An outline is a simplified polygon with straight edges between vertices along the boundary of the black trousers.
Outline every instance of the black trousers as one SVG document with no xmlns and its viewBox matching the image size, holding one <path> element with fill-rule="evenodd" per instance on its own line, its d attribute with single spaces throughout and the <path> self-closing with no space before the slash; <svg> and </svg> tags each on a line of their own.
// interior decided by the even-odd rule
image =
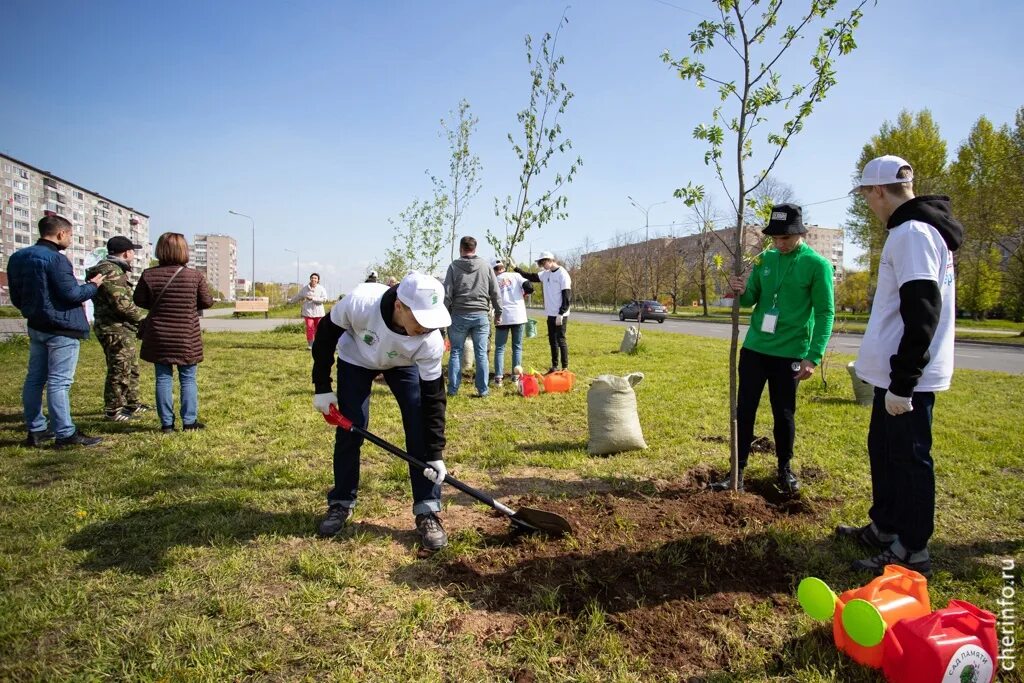
<svg viewBox="0 0 1024 683">
<path fill-rule="evenodd" d="M 739 379 L 737 410 L 738 432 L 738 458 L 740 468 L 746 467 L 753 439 L 755 418 L 764 387 L 767 382 L 773 417 L 774 427 L 773 432 L 779 468 L 787 467 L 792 459 L 795 435 L 796 392 L 799 384 L 791 365 L 801 359 L 772 356 L 741 347 L 738 371 Z"/>
<path fill-rule="evenodd" d="M 561 325 L 555 325 L 555 316 L 547 316 L 547 325 L 548 337 L 551 353 L 551 368 L 559 368 L 559 353 L 561 357 L 561 369 L 567 369 L 569 364 L 568 347 L 566 336 L 566 329 L 568 321 L 568 317 L 563 317 Z"/>
<path fill-rule="evenodd" d="M 935 497 L 935 481 L 933 460 L 931 456 L 932 436 L 931 429 L 935 395 L 931 392 L 915 392 L 912 397 L 913 411 L 895 416 L 889 415 L 885 408 L 886 389 L 876 387 L 868 436 L 868 447 L 871 469 L 873 501 L 869 516 L 881 532 L 898 534 L 901 544 L 908 550 L 914 552 L 925 549 L 934 529 Z"/>
</svg>

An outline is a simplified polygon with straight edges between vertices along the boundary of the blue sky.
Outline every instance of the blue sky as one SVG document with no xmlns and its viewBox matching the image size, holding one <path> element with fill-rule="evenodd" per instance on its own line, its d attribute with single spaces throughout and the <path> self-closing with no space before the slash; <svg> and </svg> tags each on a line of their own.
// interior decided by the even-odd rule
<svg viewBox="0 0 1024 683">
<path fill-rule="evenodd" d="M 10 0 L 0 24 L 4 56 L 0 70 L 0 150 L 151 214 L 152 239 L 165 231 L 230 233 L 239 238 L 241 273 L 250 275 L 249 221 L 228 215 L 229 208 L 255 216 L 257 278 L 292 280 L 297 249 L 303 273 L 319 269 L 333 292 L 349 289 L 392 241 L 388 219 L 431 188 L 423 170 L 445 171 L 448 149 L 438 135 L 439 119 L 466 97 L 481 120 L 472 145 L 483 163 L 483 187 L 463 223 L 463 232 L 482 238 L 487 228 L 500 229 L 492 199 L 516 190 L 517 170 L 507 139 L 529 92 L 522 36 L 554 30 L 565 5 L 537 0 L 486 2 L 85 2 Z M 643 215 L 625 199 L 629 194 L 645 205 L 671 198 L 672 190 L 693 180 L 725 202 L 703 163 L 703 149 L 689 134 L 707 116 L 713 101 L 673 75 L 658 58 L 664 48 L 685 55 L 688 32 L 712 6 L 695 0 L 597 0 L 575 3 L 559 42 L 567 61 L 561 75 L 576 95 L 563 123 L 584 163 L 569 193 L 569 218 L 530 235 L 534 250 L 564 252 L 643 227 Z M 1000 125 L 1024 102 L 1019 29 L 1024 23 L 1024 3 L 946 0 L 883 0 L 868 10 L 857 35 L 858 50 L 838 63 L 839 84 L 784 155 L 775 176 L 793 186 L 800 202 L 811 203 L 844 195 L 863 143 L 902 109 L 930 108 L 953 152 L 982 113 Z M 807 207 L 811 223 L 841 225 L 848 204 L 843 200 Z M 650 211 L 654 227 L 691 220 L 687 210 L 676 200 Z M 723 61 L 717 73 L 735 73 L 735 65 Z"/>
</svg>

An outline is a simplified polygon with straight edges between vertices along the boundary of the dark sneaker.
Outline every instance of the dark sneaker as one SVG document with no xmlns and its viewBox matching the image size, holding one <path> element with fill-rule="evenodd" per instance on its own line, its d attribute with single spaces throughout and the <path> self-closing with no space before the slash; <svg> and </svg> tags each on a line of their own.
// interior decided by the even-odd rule
<svg viewBox="0 0 1024 683">
<path fill-rule="evenodd" d="M 424 549 L 431 551 L 437 551 L 447 546 L 448 542 L 446 533 L 438 517 L 433 513 L 424 513 L 416 516 L 415 521 L 416 527 L 421 537 L 421 543 Z"/>
<path fill-rule="evenodd" d="M 897 538 L 896 534 L 886 534 L 879 531 L 872 522 L 864 526 L 858 527 L 846 525 L 840 525 L 835 530 L 835 534 L 837 538 L 844 538 L 853 540 L 870 551 L 879 551 L 884 550 L 890 547 L 893 541 Z"/>
<path fill-rule="evenodd" d="M 121 422 L 125 422 L 130 420 L 132 416 L 130 412 L 125 408 L 121 408 L 111 411 L 108 410 L 104 412 L 104 417 L 106 421 Z"/>
<path fill-rule="evenodd" d="M 161 425 L 161 432 L 166 434 L 175 432 L 176 430 L 173 422 L 172 424 L 168 425 Z"/>
<path fill-rule="evenodd" d="M 59 438 L 55 438 L 55 447 L 60 448 L 75 446 L 81 446 L 90 447 L 101 443 L 103 439 L 99 437 L 90 437 L 86 435 L 79 430 L 75 430 L 77 431 L 69 437 Z"/>
<path fill-rule="evenodd" d="M 854 571 L 869 572 L 876 576 L 882 575 L 885 565 L 897 565 L 917 572 L 930 579 L 932 573 L 930 561 L 927 550 L 910 554 L 907 558 L 899 555 L 894 546 L 899 544 L 895 543 L 874 557 L 855 561 L 850 565 Z"/>
<path fill-rule="evenodd" d="M 342 505 L 336 504 L 330 506 L 324 519 L 319 523 L 318 530 L 319 535 L 323 537 L 331 537 L 337 534 L 346 526 L 352 515 L 352 510 Z"/>
<path fill-rule="evenodd" d="M 779 470 L 777 480 L 777 487 L 785 494 L 792 495 L 798 493 L 800 489 L 800 485 L 798 480 L 789 467 L 786 467 Z"/>
<path fill-rule="evenodd" d="M 731 476 L 727 476 L 725 479 L 715 482 L 710 483 L 707 488 L 711 491 L 716 492 L 721 492 L 731 490 Z M 741 470 L 738 480 L 738 491 L 744 491 L 744 483 L 742 471 Z"/>
<path fill-rule="evenodd" d="M 46 442 L 55 439 L 55 434 L 49 430 L 42 430 L 38 431 L 29 431 L 23 445 L 27 447 L 40 448 L 45 446 Z"/>
<path fill-rule="evenodd" d="M 135 417 L 152 410 L 153 408 L 147 404 L 141 403 L 134 405 L 128 406 L 124 409 L 133 417 Z"/>
<path fill-rule="evenodd" d="M 206 428 L 205 424 L 198 421 L 188 424 L 183 424 L 182 429 L 184 431 L 193 431 L 202 430 Z"/>
<path fill-rule="evenodd" d="M 552 366 L 543 374 L 550 374 L 558 371 L 558 367 Z"/>
</svg>

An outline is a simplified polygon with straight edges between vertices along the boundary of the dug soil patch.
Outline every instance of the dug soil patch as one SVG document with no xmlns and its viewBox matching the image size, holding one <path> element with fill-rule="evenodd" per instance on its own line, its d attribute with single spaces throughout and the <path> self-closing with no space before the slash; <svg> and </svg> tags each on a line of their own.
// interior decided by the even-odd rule
<svg viewBox="0 0 1024 683">
<path fill-rule="evenodd" d="M 813 504 L 757 494 L 719 494 L 702 491 L 694 484 L 712 473 L 692 471 L 685 481 L 668 484 L 655 494 L 591 493 L 582 498 L 554 500 L 528 496 L 509 502 L 548 510 L 571 520 L 575 535 L 565 540 L 547 540 L 531 537 L 509 538 L 505 518 L 478 513 L 474 521 L 483 545 L 455 559 L 429 563 L 430 580 L 463 598 L 475 610 L 493 614 L 574 617 L 596 607 L 605 612 L 631 653 L 645 657 L 657 668 L 694 672 L 723 668 L 730 660 L 728 641 L 750 637 L 738 609 L 766 602 L 773 606 L 792 604 L 790 596 L 798 576 L 774 526 L 807 523 L 814 514 Z M 471 521 L 461 515 L 462 525 Z"/>
</svg>

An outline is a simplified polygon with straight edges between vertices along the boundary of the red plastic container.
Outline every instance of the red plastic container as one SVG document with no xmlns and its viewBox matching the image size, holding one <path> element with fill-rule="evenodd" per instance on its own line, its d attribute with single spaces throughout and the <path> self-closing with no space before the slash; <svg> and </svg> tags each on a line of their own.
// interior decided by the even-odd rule
<svg viewBox="0 0 1024 683">
<path fill-rule="evenodd" d="M 884 636 L 880 638 L 877 645 L 865 646 L 854 641 L 847 632 L 842 620 L 844 610 L 851 601 L 858 599 L 870 603 L 877 611 L 885 625 L 887 631 L 900 620 L 925 616 L 931 612 L 930 601 L 927 589 L 927 579 L 921 574 L 897 565 L 889 565 L 884 568 L 883 574 L 862 587 L 844 592 L 836 600 L 837 607 L 833 619 L 833 633 L 836 646 L 860 664 L 874 668 L 881 668 L 883 663 Z"/>
<path fill-rule="evenodd" d="M 519 380 L 520 393 L 525 397 L 536 397 L 539 393 L 539 382 L 536 376 L 532 375 L 522 375 Z"/>
<path fill-rule="evenodd" d="M 885 632 L 883 670 L 889 683 L 991 683 L 995 680 L 998 652 L 995 615 L 964 601 L 952 600 L 948 607 L 926 616 L 899 621 Z"/>
</svg>

